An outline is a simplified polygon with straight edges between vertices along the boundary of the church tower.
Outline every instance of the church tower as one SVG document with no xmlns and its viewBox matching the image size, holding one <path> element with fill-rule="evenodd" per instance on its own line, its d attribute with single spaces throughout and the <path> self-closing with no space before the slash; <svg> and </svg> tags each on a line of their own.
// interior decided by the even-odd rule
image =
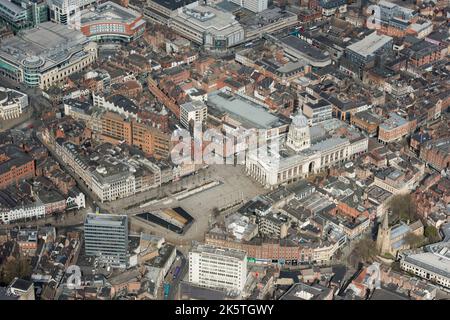
<svg viewBox="0 0 450 320">
<path fill-rule="evenodd" d="M 293 117 L 291 125 L 290 125 L 286 143 L 287 146 L 297 152 L 298 152 L 304 149 L 310 148 L 311 143 L 310 142 L 310 130 L 308 124 L 307 118 L 303 114 L 301 110 L 299 110 L 297 115 Z"/>
<path fill-rule="evenodd" d="M 391 246 L 390 239 L 391 229 L 389 228 L 388 221 L 388 213 L 386 212 L 383 218 L 383 221 L 381 226 L 379 227 L 378 232 L 376 244 L 376 248 L 381 253 L 379 254 L 390 253 Z"/>
</svg>

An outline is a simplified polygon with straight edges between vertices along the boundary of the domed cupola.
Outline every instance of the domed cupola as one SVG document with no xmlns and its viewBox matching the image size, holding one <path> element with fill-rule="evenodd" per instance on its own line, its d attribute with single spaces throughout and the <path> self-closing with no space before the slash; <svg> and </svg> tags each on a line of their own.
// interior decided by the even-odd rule
<svg viewBox="0 0 450 320">
<path fill-rule="evenodd" d="M 310 147 L 310 131 L 307 118 L 304 115 L 300 109 L 299 112 L 293 117 L 291 125 L 290 125 L 286 143 L 287 146 L 297 152 Z"/>
</svg>

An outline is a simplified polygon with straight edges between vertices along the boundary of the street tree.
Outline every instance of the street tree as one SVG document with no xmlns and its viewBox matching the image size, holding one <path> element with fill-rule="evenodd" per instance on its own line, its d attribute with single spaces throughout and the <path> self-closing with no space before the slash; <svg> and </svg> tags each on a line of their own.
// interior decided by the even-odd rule
<svg viewBox="0 0 450 320">
<path fill-rule="evenodd" d="M 405 236 L 405 242 L 412 248 L 416 248 L 420 247 L 423 243 L 424 241 L 424 237 L 420 235 L 417 235 L 411 232 Z"/>
<path fill-rule="evenodd" d="M 360 240 L 355 244 L 355 245 L 349 256 L 349 263 L 353 265 L 353 266 L 357 266 L 360 262 L 368 262 L 372 260 L 372 258 L 376 256 L 377 252 L 375 243 L 372 239 L 368 238 L 364 238 Z"/>
<path fill-rule="evenodd" d="M 429 240 L 430 243 L 434 243 L 440 241 L 440 238 L 438 230 L 433 226 L 426 226 L 424 232 L 425 237 Z"/>
<path fill-rule="evenodd" d="M 392 212 L 393 221 L 399 221 L 397 220 L 405 221 L 409 220 L 412 221 L 417 220 L 416 206 L 412 197 L 411 194 L 407 194 L 403 195 L 397 195 L 393 197 L 389 202 L 389 207 Z"/>
</svg>

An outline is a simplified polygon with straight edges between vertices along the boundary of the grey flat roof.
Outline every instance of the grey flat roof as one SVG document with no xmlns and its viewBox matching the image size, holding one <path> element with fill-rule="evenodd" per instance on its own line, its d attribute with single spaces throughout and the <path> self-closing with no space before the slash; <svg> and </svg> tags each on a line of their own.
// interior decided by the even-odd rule
<svg viewBox="0 0 450 320">
<path fill-rule="evenodd" d="M 0 0 L 0 6 L 2 6 L 14 12 L 15 16 L 16 15 L 26 10 L 19 6 L 15 4 L 10 1 L 6 0 Z"/>
<path fill-rule="evenodd" d="M 206 107 L 206 105 L 201 101 L 191 101 L 193 102 L 188 102 L 181 105 L 182 108 L 188 112 L 199 110 L 200 110 Z"/>
<path fill-rule="evenodd" d="M 22 64 L 23 59 L 27 59 L 29 63 L 42 64 L 41 68 L 46 68 L 62 62 L 72 54 L 81 51 L 83 46 L 88 40 L 80 31 L 68 28 L 68 26 L 50 22 L 45 22 L 40 24 L 35 28 L 23 31 L 16 36 L 3 40 L 0 49 L 0 56 L 5 58 L 18 64 Z"/>
<path fill-rule="evenodd" d="M 225 257 L 236 258 L 242 260 L 246 258 L 247 254 L 245 251 L 229 248 L 221 248 L 210 245 L 197 243 L 192 249 L 191 252 L 201 253 L 205 253 L 219 255 Z"/>
<path fill-rule="evenodd" d="M 250 128 L 263 129 L 268 129 L 283 125 L 284 121 L 280 118 L 270 113 L 266 108 L 255 103 L 240 96 L 232 94 L 228 94 L 220 91 L 216 91 L 209 94 L 207 103 L 208 107 L 219 110 L 219 111 L 228 113 L 232 117 L 242 123 L 242 125 Z"/>
<path fill-rule="evenodd" d="M 94 225 L 99 225 L 120 226 L 127 226 L 127 218 L 129 218 L 125 215 L 103 214 L 97 214 L 91 213 L 86 216 L 85 224 Z"/>
<path fill-rule="evenodd" d="M 94 22 L 100 22 L 104 21 L 109 22 L 115 22 L 130 23 L 141 16 L 141 14 L 131 9 L 123 7 L 111 1 L 98 5 L 94 10 L 90 9 L 82 10 L 81 17 L 81 23 L 84 24 Z"/>
<path fill-rule="evenodd" d="M 405 125 L 408 121 L 404 119 L 404 118 L 393 112 L 389 113 L 389 118 L 379 125 L 379 127 L 384 129 L 385 130 L 391 130 L 398 127 Z"/>
<path fill-rule="evenodd" d="M 329 138 L 317 143 L 311 146 L 311 149 L 321 151 L 325 151 L 331 149 L 335 146 L 337 146 L 343 144 L 348 143 L 349 140 L 347 138 L 333 137 L 331 138 Z"/>
<path fill-rule="evenodd" d="M 413 264 L 419 267 L 424 269 L 435 273 L 450 279 L 450 260 L 437 254 L 429 252 L 423 253 L 415 254 L 405 257 L 405 261 Z"/>
<path fill-rule="evenodd" d="M 384 35 L 378 35 L 375 31 L 361 40 L 348 46 L 347 48 L 352 51 L 364 57 L 368 57 L 392 40 L 394 38 Z"/>
<path fill-rule="evenodd" d="M 172 11 L 189 4 L 194 2 L 198 0 L 151 0 L 151 1 L 160 5 L 168 9 L 172 10 Z"/>
<path fill-rule="evenodd" d="M 282 43 L 302 53 L 315 60 L 324 60 L 329 59 L 329 54 L 317 48 L 303 40 L 295 36 L 290 35 L 280 40 Z"/>
</svg>

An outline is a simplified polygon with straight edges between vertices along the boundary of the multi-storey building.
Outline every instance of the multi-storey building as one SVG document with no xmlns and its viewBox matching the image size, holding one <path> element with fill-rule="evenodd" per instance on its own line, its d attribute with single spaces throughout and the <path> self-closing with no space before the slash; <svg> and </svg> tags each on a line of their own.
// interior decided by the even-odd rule
<svg viewBox="0 0 450 320">
<path fill-rule="evenodd" d="M 6 145 L 0 148 L 0 189 L 4 188 L 9 185 L 19 182 L 21 180 L 30 178 L 35 175 L 35 162 L 33 158 L 21 150 L 18 146 L 12 145 Z"/>
<path fill-rule="evenodd" d="M 85 251 L 86 255 L 97 257 L 101 262 L 106 263 L 114 267 L 118 267 L 125 268 L 128 264 L 128 217 L 125 215 L 101 214 L 87 214 L 84 224 L 84 237 Z"/>
<path fill-rule="evenodd" d="M 447 138 L 440 138 L 442 139 L 433 140 L 426 142 L 420 149 L 420 158 L 436 169 L 440 171 L 450 168 L 450 140 Z"/>
<path fill-rule="evenodd" d="M 182 7 L 178 9 L 176 14 L 170 22 L 170 27 L 184 37 L 198 44 L 210 49 L 226 49 L 236 45 L 244 41 L 245 37 L 243 28 L 231 13 L 220 10 L 214 7 L 206 6 L 191 6 Z"/>
<path fill-rule="evenodd" d="M 286 216 L 274 214 L 275 213 L 270 213 L 263 216 L 258 217 L 258 232 L 263 235 L 270 238 L 282 239 L 286 237 L 288 233 L 288 229 L 290 225 Z"/>
<path fill-rule="evenodd" d="M 285 53 L 289 57 L 293 58 L 293 60 L 298 60 L 307 62 L 310 65 L 314 67 L 324 67 L 331 64 L 331 58 L 330 54 L 326 51 L 321 50 L 309 43 L 293 35 L 289 35 L 284 37 L 279 40 L 276 38 L 271 36 L 267 36 L 268 38 L 275 39 L 276 42 L 280 41 L 279 42 Z"/>
<path fill-rule="evenodd" d="M 251 11 L 256 13 L 261 12 L 267 9 L 268 7 L 268 0 L 232 0 L 230 1 L 238 5 Z"/>
<path fill-rule="evenodd" d="M 189 253 L 189 282 L 199 285 L 211 288 L 223 288 L 233 290 L 240 292 L 244 289 L 247 277 L 247 255 L 245 251 L 238 250 L 227 248 L 221 248 L 209 245 L 196 244 Z"/>
<path fill-rule="evenodd" d="M 374 185 L 375 185 L 395 195 L 398 194 L 403 194 L 410 193 L 417 186 L 423 175 L 424 171 L 424 165 L 422 165 L 418 168 L 412 166 L 406 170 L 401 170 L 393 166 L 384 169 L 376 173 L 374 177 Z"/>
<path fill-rule="evenodd" d="M 38 24 L 49 20 L 48 13 L 48 6 L 46 1 L 42 0 L 37 1 L 21 0 L 0 0 L 0 21 L 11 27 L 14 32 L 33 27 Z"/>
<path fill-rule="evenodd" d="M 0 50 L 0 74 L 31 87 L 38 87 L 45 89 L 75 73 L 84 69 L 96 60 L 97 56 L 97 44 L 89 41 L 81 32 L 71 29 L 66 26 L 49 22 L 45 22 L 40 24 L 38 28 L 26 30 L 16 36 L 3 40 Z"/>
<path fill-rule="evenodd" d="M 417 123 L 416 119 L 408 120 L 393 112 L 389 114 L 389 119 L 380 124 L 379 127 L 378 139 L 380 142 L 387 143 L 395 141 L 400 139 L 414 131 Z"/>
<path fill-rule="evenodd" d="M 419 38 L 423 38 L 427 35 L 432 32 L 433 28 L 431 21 L 420 19 L 416 10 L 403 7 L 394 3 L 382 0 L 378 2 L 377 6 L 379 10 L 379 14 L 376 14 L 374 22 L 378 32 L 391 36 L 398 37 L 403 37 L 409 35 L 416 36 Z"/>
<path fill-rule="evenodd" d="M 92 106 L 76 100 L 68 100 L 64 102 L 65 114 L 74 118 L 85 121 L 88 127 L 98 136 L 100 140 L 114 144 L 124 142 L 130 145 L 136 146 L 147 154 L 157 158 L 168 158 L 172 146 L 171 135 L 146 123 L 134 120 L 124 115 L 123 109 L 114 107 L 116 112 L 109 111 L 89 114 L 84 111 Z M 121 114 L 117 113 L 117 110 L 123 113 Z"/>
<path fill-rule="evenodd" d="M 350 120 L 351 124 L 357 127 L 365 132 L 371 137 L 376 136 L 378 132 L 378 128 L 381 123 L 382 123 L 383 119 L 383 118 L 367 110 L 365 111 L 358 112 L 352 115 Z"/>
<path fill-rule="evenodd" d="M 376 55 L 384 51 L 388 51 L 392 49 L 393 43 L 393 38 L 388 36 L 383 35 L 379 35 L 375 32 L 374 32 L 367 36 L 363 39 L 352 44 L 347 47 L 345 51 L 345 55 L 349 60 L 357 65 L 362 66 L 366 65 L 374 59 Z"/>
<path fill-rule="evenodd" d="M 343 0 L 319 0 L 319 5 L 322 9 L 322 15 L 328 17 L 333 15 L 336 13 L 343 13 L 347 12 L 347 1 Z"/>
<path fill-rule="evenodd" d="M 71 167 L 75 175 L 82 179 L 86 185 L 95 195 L 102 202 L 116 200 L 136 194 L 161 185 L 162 181 L 161 168 L 149 160 L 139 156 L 127 157 L 114 151 L 110 144 L 106 144 L 99 146 L 98 153 L 102 157 L 95 157 L 95 165 L 90 164 L 93 160 L 89 156 L 84 154 L 79 147 L 60 138 L 55 139 L 51 133 L 47 130 L 42 133 L 42 138 L 48 146 L 50 146 L 66 165 Z"/>
<path fill-rule="evenodd" d="M 11 208 L 2 205 L 0 209 L 0 222 L 6 224 L 10 223 L 17 220 L 34 218 L 38 219 L 44 217 L 46 213 L 45 205 L 41 202 L 38 202 Z"/>
<path fill-rule="evenodd" d="M 414 44 L 410 47 L 405 50 L 405 54 L 409 57 L 408 65 L 414 67 L 419 67 L 432 64 L 444 58 L 447 54 L 447 50 L 439 46 L 428 42 L 423 40 Z"/>
<path fill-rule="evenodd" d="M 5 120 L 13 119 L 19 117 L 22 113 L 28 106 L 28 96 L 25 94 L 13 89 L 0 87 L 0 119 Z"/>
<path fill-rule="evenodd" d="M 198 1 L 196 0 L 179 1 L 175 0 L 148 0 L 147 5 L 144 9 L 144 14 L 146 18 L 155 23 L 164 24 L 169 24 L 170 20 L 171 19 L 176 16 L 178 9 L 185 7 L 189 8 L 194 7 L 198 5 Z"/>
<path fill-rule="evenodd" d="M 76 26 L 78 23 L 77 19 L 79 19 L 80 15 L 80 11 L 98 2 L 97 0 L 48 0 L 48 4 L 50 15 L 50 20 L 57 23 L 66 25 L 71 24 Z"/>
<path fill-rule="evenodd" d="M 124 117 L 116 113 L 109 111 L 102 115 L 101 120 L 101 138 L 102 140 L 114 143 L 120 142 L 124 142 L 132 146 L 132 126 L 130 121 L 126 121 Z M 107 139 L 111 137 L 113 139 Z"/>
<path fill-rule="evenodd" d="M 400 268 L 419 277 L 437 284 L 448 289 L 450 288 L 450 242 L 442 242 L 430 246 L 428 252 L 419 253 L 407 255 L 400 261 Z"/>
<path fill-rule="evenodd" d="M 368 138 L 356 132 L 350 133 L 348 137 L 334 136 L 320 140 L 315 143 L 312 142 L 308 121 L 303 114 L 299 114 L 292 120 L 287 137 L 285 148 L 280 152 L 269 150 L 258 150 L 248 153 L 246 159 L 246 173 L 267 188 L 272 188 L 283 183 L 288 183 L 315 173 L 352 158 L 367 151 L 368 147 Z"/>
<path fill-rule="evenodd" d="M 323 99 L 318 99 L 315 101 L 310 101 L 303 104 L 303 113 L 308 119 L 308 124 L 311 125 L 317 124 L 323 122 L 332 118 L 332 104 Z"/>
<path fill-rule="evenodd" d="M 207 106 L 201 101 L 193 101 L 180 105 L 180 121 L 183 126 L 189 130 L 191 121 L 193 122 L 193 125 L 199 124 L 203 124 L 206 120 L 207 116 Z"/>
<path fill-rule="evenodd" d="M 348 46 L 347 47 L 344 52 L 345 63 L 341 64 L 340 68 L 346 72 L 361 78 L 363 70 L 368 66 L 374 65 L 376 57 L 392 51 L 393 43 L 393 38 L 385 35 L 378 35 L 376 31 L 361 40 L 354 43 Z"/>
<path fill-rule="evenodd" d="M 212 231 L 205 236 L 205 243 L 220 247 L 242 250 L 247 253 L 249 259 L 258 263 L 274 264 L 283 263 L 289 264 L 308 263 L 314 263 L 326 265 L 342 244 L 339 242 L 332 243 L 328 242 L 320 244 L 316 243 L 301 245 L 286 239 L 265 239 L 264 241 L 250 242 L 238 241 L 223 236 L 223 234 L 215 234 Z"/>
<path fill-rule="evenodd" d="M 109 1 L 99 5 L 93 10 L 87 9 L 81 12 L 80 28 L 81 32 L 92 40 L 97 41 L 109 41 L 107 40 L 129 42 L 140 37 L 145 32 L 145 21 L 140 13 L 128 8 L 125 8 L 113 2 Z"/>
<path fill-rule="evenodd" d="M 93 93 L 92 95 L 94 107 L 99 107 L 105 110 L 111 111 L 121 115 L 127 118 L 131 118 L 138 119 L 138 106 L 131 100 L 123 96 L 118 94 L 107 97 L 99 94 Z"/>
</svg>

